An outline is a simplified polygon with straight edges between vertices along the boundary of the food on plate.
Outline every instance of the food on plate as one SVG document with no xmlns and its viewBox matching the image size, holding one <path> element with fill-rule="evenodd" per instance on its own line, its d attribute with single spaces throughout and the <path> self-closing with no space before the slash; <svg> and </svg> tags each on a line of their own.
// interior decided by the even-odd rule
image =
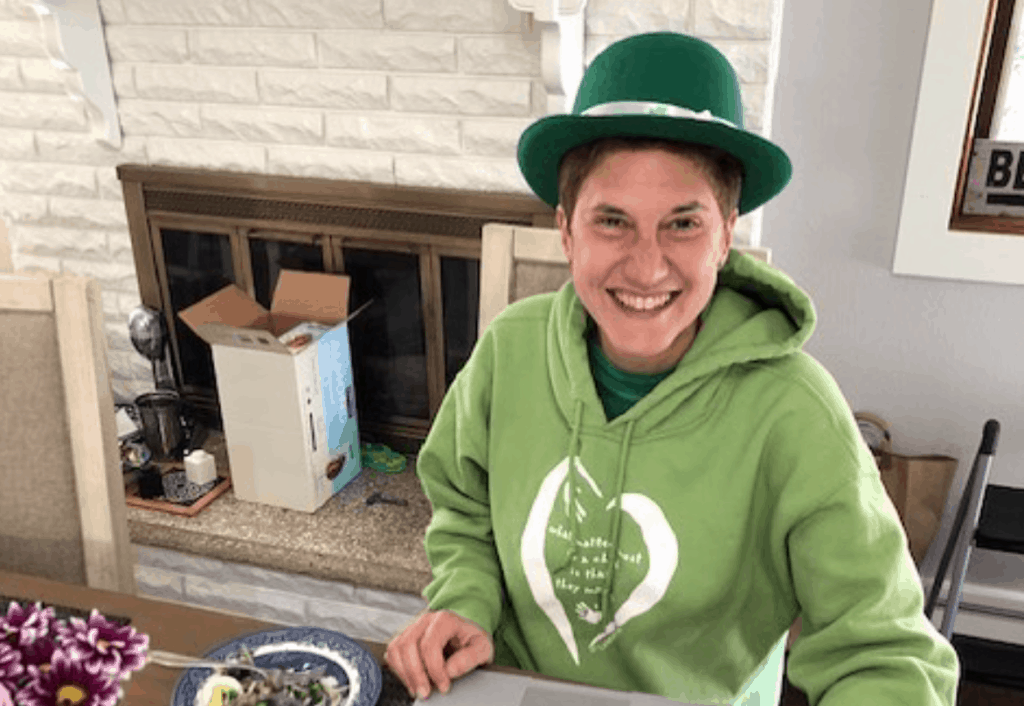
<svg viewBox="0 0 1024 706">
<path fill-rule="evenodd" d="M 244 688 L 238 680 L 224 674 L 217 674 L 206 680 L 196 699 L 197 706 L 228 706 L 233 695 L 240 694 Z"/>
<path fill-rule="evenodd" d="M 221 667 L 215 670 L 215 674 L 206 681 L 196 700 L 196 706 L 341 706 L 346 703 L 349 692 L 349 685 L 340 686 L 333 676 L 325 675 L 326 668 L 308 669 L 309 665 L 304 665 L 302 670 L 288 669 L 277 675 L 271 674 L 269 680 L 258 672 L 236 667 Z M 227 660 L 254 665 L 252 652 L 243 646 L 239 653 L 232 656 Z"/>
</svg>

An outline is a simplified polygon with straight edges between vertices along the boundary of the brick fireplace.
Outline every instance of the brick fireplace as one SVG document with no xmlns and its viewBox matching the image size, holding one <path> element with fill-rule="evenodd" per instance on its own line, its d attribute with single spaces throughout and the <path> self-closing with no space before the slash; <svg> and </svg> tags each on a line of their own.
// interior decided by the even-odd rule
<svg viewBox="0 0 1024 706">
<path fill-rule="evenodd" d="M 91 135 L 86 110 L 66 94 L 65 77 L 50 60 L 43 28 L 26 0 L 0 0 L 0 218 L 6 226 L 8 243 L 0 236 L 0 252 L 9 249 L 14 270 L 69 271 L 97 278 L 103 287 L 112 380 L 117 397 L 129 400 L 153 387 L 151 366 L 128 342 L 126 314 L 150 296 L 146 274 L 141 271 L 119 166 L 129 165 L 234 174 L 266 189 L 277 177 L 378 185 L 393 188 L 433 189 L 457 199 L 462 192 L 532 196 L 517 169 L 514 146 L 524 126 L 548 113 L 539 26 L 530 13 L 515 10 L 507 0 L 451 0 L 440 4 L 411 0 L 187 0 L 98 0 L 123 142 L 118 150 L 105 148 Z M 782 0 L 589 0 L 584 9 L 585 62 L 613 41 L 638 32 L 671 29 L 706 38 L 727 54 L 739 73 L 749 127 L 768 134 Z M 737 240 L 758 244 L 759 213 L 740 219 Z"/>
</svg>

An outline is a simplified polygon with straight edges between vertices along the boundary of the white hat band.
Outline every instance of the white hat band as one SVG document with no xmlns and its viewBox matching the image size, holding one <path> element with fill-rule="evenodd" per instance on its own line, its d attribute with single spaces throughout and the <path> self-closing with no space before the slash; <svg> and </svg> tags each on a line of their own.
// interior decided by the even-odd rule
<svg viewBox="0 0 1024 706">
<path fill-rule="evenodd" d="M 707 109 L 699 113 L 690 109 L 674 105 L 655 102 L 637 101 L 614 101 L 595 105 L 583 111 L 581 115 L 586 116 L 600 117 L 622 115 L 653 115 L 686 118 L 704 121 L 721 123 L 739 129 L 736 125 L 728 120 L 714 115 Z"/>
</svg>

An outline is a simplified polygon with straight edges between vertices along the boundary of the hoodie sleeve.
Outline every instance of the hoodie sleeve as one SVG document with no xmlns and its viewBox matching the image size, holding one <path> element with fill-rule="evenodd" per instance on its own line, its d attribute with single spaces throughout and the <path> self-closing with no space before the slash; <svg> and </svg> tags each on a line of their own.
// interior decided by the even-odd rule
<svg viewBox="0 0 1024 706">
<path fill-rule="evenodd" d="M 794 431 L 788 452 L 792 470 L 782 496 L 789 495 L 786 549 L 793 586 L 804 626 L 790 653 L 788 671 L 791 682 L 806 692 L 811 706 L 955 706 L 960 669 L 955 650 L 923 615 L 924 594 L 895 508 L 885 491 L 873 459 L 844 403 L 842 412 L 820 410 L 813 422 L 805 418 L 802 433 Z"/>
<path fill-rule="evenodd" d="M 491 400 L 492 340 L 489 330 L 479 341 L 470 358 L 448 390 L 417 457 L 416 472 L 424 492 L 432 505 L 432 518 L 425 532 L 424 547 L 434 578 L 423 592 L 430 611 L 448 610 L 476 623 L 492 636 L 498 625 L 504 600 L 503 577 L 493 536 L 488 477 L 488 434 Z"/>
</svg>

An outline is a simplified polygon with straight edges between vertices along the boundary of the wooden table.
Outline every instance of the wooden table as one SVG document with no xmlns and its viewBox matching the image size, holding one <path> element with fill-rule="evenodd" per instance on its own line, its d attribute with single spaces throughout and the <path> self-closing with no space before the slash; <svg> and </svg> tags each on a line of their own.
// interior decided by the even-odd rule
<svg viewBox="0 0 1024 706">
<path fill-rule="evenodd" d="M 277 624 L 172 602 L 66 584 L 45 579 L 0 571 L 0 594 L 12 597 L 89 611 L 94 607 L 106 616 L 131 617 L 131 625 L 140 632 L 149 635 L 151 648 L 199 656 L 220 644 L 249 632 L 284 627 Z M 182 671 L 150 664 L 133 674 L 125 690 L 124 703 L 130 706 L 170 706 L 173 689 Z M 807 706 L 806 696 L 784 679 L 783 706 Z M 525 674 L 535 678 L 570 683 L 533 672 L 487 664 L 480 669 L 515 674 Z M 356 639 L 374 658 L 382 666 L 386 644 Z M 406 699 L 405 704 L 411 704 L 413 699 Z"/>
<path fill-rule="evenodd" d="M 131 626 L 150 637 L 150 648 L 200 656 L 222 643 L 250 632 L 283 627 L 282 625 L 167 601 L 61 583 L 40 578 L 0 571 L 0 594 L 14 598 L 88 611 L 94 608 L 107 617 L 118 616 L 131 618 Z M 182 671 L 149 664 L 142 669 L 133 673 L 125 688 L 124 703 L 130 706 L 169 706 L 175 685 Z M 382 665 L 386 644 L 355 639 Z M 560 681 L 536 673 L 487 664 L 483 669 Z M 403 694 L 407 704 L 413 703 Z"/>
</svg>

